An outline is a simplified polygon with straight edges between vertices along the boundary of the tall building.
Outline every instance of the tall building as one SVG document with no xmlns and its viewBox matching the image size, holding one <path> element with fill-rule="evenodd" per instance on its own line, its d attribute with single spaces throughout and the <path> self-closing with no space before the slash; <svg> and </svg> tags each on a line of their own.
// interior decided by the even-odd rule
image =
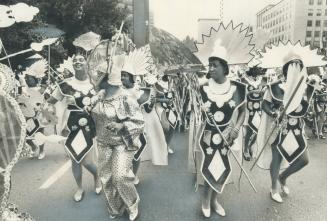
<svg viewBox="0 0 327 221">
<path fill-rule="evenodd" d="M 293 42 L 301 41 L 302 44 L 309 44 L 316 47 L 320 47 L 321 42 L 325 48 L 327 43 L 324 37 L 325 35 L 327 38 L 327 0 L 283 0 L 274 5 L 269 5 L 267 6 L 256 14 L 257 19 L 256 24 L 256 29 L 260 28 L 268 30 L 272 35 L 267 43 L 276 43 L 279 41 L 285 42 L 289 40 Z"/>
</svg>

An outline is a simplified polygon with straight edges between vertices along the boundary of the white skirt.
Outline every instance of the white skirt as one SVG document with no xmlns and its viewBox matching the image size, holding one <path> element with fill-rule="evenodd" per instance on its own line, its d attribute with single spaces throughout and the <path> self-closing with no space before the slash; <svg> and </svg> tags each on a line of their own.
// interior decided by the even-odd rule
<svg viewBox="0 0 327 221">
<path fill-rule="evenodd" d="M 145 123 L 145 132 L 147 140 L 147 146 L 142 155 L 141 154 L 141 159 L 142 161 L 151 160 L 154 165 L 168 165 L 168 151 L 164 133 L 159 117 L 154 108 L 150 113 L 143 112 Z"/>
</svg>

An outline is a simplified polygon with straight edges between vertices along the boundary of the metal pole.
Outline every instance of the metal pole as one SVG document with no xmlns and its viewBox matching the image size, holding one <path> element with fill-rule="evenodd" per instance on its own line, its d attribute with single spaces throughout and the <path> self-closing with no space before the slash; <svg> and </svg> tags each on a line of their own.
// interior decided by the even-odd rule
<svg viewBox="0 0 327 221">
<path fill-rule="evenodd" d="M 48 85 L 50 85 L 51 81 L 50 76 L 51 78 L 51 74 L 50 59 L 50 45 L 48 45 Z"/>
</svg>

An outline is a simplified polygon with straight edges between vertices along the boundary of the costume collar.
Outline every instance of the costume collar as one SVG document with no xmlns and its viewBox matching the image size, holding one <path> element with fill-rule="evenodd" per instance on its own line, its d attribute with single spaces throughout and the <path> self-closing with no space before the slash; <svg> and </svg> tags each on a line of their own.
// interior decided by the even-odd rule
<svg viewBox="0 0 327 221">
<path fill-rule="evenodd" d="M 89 79 L 82 81 L 79 80 L 74 77 L 72 78 L 71 78 L 67 81 L 65 82 L 68 84 L 74 89 L 83 93 L 83 94 L 87 94 L 93 87 L 94 86 L 90 83 Z"/>
<path fill-rule="evenodd" d="M 216 82 L 216 81 L 211 78 L 210 80 L 209 78 L 209 82 L 208 86 L 210 90 L 210 91 L 212 94 L 221 95 L 228 93 L 230 90 L 231 84 L 229 78 L 228 80 L 227 78 L 225 82 L 221 84 Z"/>
<path fill-rule="evenodd" d="M 245 76 L 246 79 L 249 84 L 256 88 L 260 85 L 262 80 L 262 76 L 260 76 L 256 79 L 258 80 L 255 80 L 251 77 Z"/>
<path fill-rule="evenodd" d="M 230 80 L 228 79 L 222 84 L 220 84 L 216 82 L 212 79 L 210 79 L 209 82 L 208 86 L 204 86 L 203 88 L 208 97 L 211 101 L 216 103 L 216 105 L 220 108 L 227 102 L 232 99 L 233 96 L 235 91 L 236 91 L 236 86 L 231 84 Z"/>
</svg>

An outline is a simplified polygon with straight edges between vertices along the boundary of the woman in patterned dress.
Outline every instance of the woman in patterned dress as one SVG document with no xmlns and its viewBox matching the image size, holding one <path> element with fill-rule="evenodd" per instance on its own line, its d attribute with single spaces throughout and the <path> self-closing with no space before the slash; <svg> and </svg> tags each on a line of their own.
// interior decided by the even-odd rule
<svg viewBox="0 0 327 221">
<path fill-rule="evenodd" d="M 143 132 L 144 125 L 144 121 L 142 113 L 138 104 L 134 98 L 130 96 L 120 87 L 121 83 L 120 71 L 122 66 L 116 67 L 121 62 L 123 56 L 116 56 L 113 60 L 114 67 L 109 75 L 107 82 L 103 82 L 100 87 L 105 88 L 99 92 L 103 93 L 101 101 L 97 103 L 93 110 L 93 115 L 96 122 L 97 136 L 97 141 L 99 153 L 99 172 L 108 208 L 109 213 L 112 218 L 123 215 L 126 209 L 128 211 L 130 220 L 135 220 L 138 215 L 138 210 L 139 196 L 133 182 L 135 177 L 131 171 L 134 155 L 140 145 L 139 135 Z"/>
</svg>

